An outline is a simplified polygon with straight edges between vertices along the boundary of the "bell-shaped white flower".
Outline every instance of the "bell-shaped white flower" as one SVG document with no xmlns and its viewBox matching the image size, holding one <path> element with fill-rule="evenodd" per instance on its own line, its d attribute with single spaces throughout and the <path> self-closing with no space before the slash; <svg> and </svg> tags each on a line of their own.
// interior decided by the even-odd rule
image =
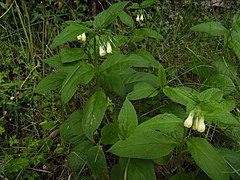
<svg viewBox="0 0 240 180">
<path fill-rule="evenodd" d="M 141 20 L 139 21 L 144 21 L 144 18 L 143 14 L 141 14 L 139 19 Z"/>
<path fill-rule="evenodd" d="M 199 117 L 195 117 L 194 120 L 192 128 L 193 130 L 197 130 L 198 127 Z"/>
<path fill-rule="evenodd" d="M 203 116 L 199 118 L 196 130 L 199 132 L 202 132 L 200 133 L 204 132 L 206 127 L 204 121 L 204 117 Z"/>
<path fill-rule="evenodd" d="M 82 39 L 82 35 L 78 35 L 77 38 L 77 39 L 81 41 Z"/>
<path fill-rule="evenodd" d="M 191 128 L 193 123 L 194 113 L 194 111 L 193 111 L 191 112 L 190 112 L 189 116 L 187 118 L 184 122 L 184 127 L 189 128 Z"/>
<path fill-rule="evenodd" d="M 106 51 L 104 46 L 102 45 L 100 45 L 99 48 L 99 55 L 102 57 L 106 55 Z"/>
<path fill-rule="evenodd" d="M 140 18 L 139 13 L 136 18 L 136 21 L 139 22 L 140 20 Z"/>
<path fill-rule="evenodd" d="M 107 42 L 107 53 L 111 54 L 112 52 L 112 47 L 110 43 L 111 42 Z"/>
<path fill-rule="evenodd" d="M 85 31 L 83 34 L 82 32 L 81 39 L 84 43 L 86 40 L 86 36 Z"/>
</svg>

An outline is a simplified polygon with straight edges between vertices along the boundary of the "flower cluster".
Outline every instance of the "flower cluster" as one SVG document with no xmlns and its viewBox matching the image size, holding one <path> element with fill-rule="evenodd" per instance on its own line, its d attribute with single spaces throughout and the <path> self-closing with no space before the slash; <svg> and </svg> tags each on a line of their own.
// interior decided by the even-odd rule
<svg viewBox="0 0 240 180">
<path fill-rule="evenodd" d="M 142 13 L 141 15 L 138 14 L 136 18 L 136 20 L 137 22 L 144 21 L 144 17 Z"/>
<path fill-rule="evenodd" d="M 99 48 L 99 55 L 102 57 L 106 55 L 107 53 L 110 54 L 112 53 L 112 47 L 110 42 L 108 41 L 105 46 L 105 43 L 100 45 Z"/>
<path fill-rule="evenodd" d="M 202 133 L 203 132 L 204 132 L 206 127 L 204 121 L 204 117 L 202 115 L 198 115 L 198 113 L 196 113 L 196 110 L 192 110 L 194 111 L 191 111 L 189 115 L 185 121 L 184 122 L 184 126 L 187 128 L 191 128 L 191 126 L 193 130 L 197 130 L 197 131 Z"/>
<path fill-rule="evenodd" d="M 77 36 L 77 39 L 84 42 L 86 41 L 86 34 L 83 32 L 82 34 Z"/>
</svg>

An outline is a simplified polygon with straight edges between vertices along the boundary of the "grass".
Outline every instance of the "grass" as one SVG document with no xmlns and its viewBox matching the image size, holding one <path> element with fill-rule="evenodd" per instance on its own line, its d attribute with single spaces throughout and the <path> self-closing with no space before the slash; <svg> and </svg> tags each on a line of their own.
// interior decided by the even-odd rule
<svg viewBox="0 0 240 180">
<path fill-rule="evenodd" d="M 66 179 L 71 176 L 71 172 L 68 167 L 66 161 L 70 146 L 61 139 L 59 132 L 59 127 L 66 117 L 72 112 L 83 106 L 85 99 L 91 92 L 86 91 L 84 96 L 78 95 L 67 105 L 62 104 L 57 92 L 43 96 L 34 93 L 36 86 L 41 79 L 54 70 L 42 63 L 42 60 L 55 54 L 49 47 L 53 39 L 62 29 L 62 23 L 68 20 L 79 19 L 86 20 L 87 11 L 81 12 L 87 8 L 88 3 L 76 4 L 71 1 L 64 1 L 61 8 L 56 7 L 52 1 L 45 1 L 45 5 L 33 0 L 29 4 L 22 0 L 18 1 L 14 1 L 8 5 L 1 3 L 0 11 L 4 12 L 0 18 L 1 23 L 0 38 L 0 131 L 0 173 L 2 177 L 21 179 L 31 178 L 34 179 L 48 179 L 52 178 L 61 179 Z M 164 42 L 154 42 L 150 41 L 143 45 L 152 52 L 156 59 L 160 61 L 166 69 L 168 75 L 167 79 L 176 86 L 185 85 L 196 88 L 202 88 L 204 82 L 199 75 L 202 65 L 197 63 L 206 60 L 209 64 L 213 63 L 213 59 L 215 54 L 222 56 L 227 54 L 233 61 L 237 62 L 236 56 L 224 48 L 223 39 L 214 37 L 212 38 L 204 34 L 198 34 L 194 33 L 189 30 L 192 26 L 202 22 L 211 21 L 220 21 L 229 28 L 231 18 L 237 9 L 221 8 L 216 10 L 193 3 L 186 4 L 179 2 L 163 1 L 146 10 L 145 14 L 146 18 L 144 25 L 162 34 L 164 38 Z M 168 100 L 162 100 L 162 107 L 155 107 L 153 101 L 146 104 L 140 102 L 137 106 L 140 112 L 156 114 L 164 105 L 169 103 Z M 169 176 L 171 167 L 156 166 L 156 170 L 160 179 Z M 218 138 L 224 139 L 219 131 L 210 132 L 209 136 L 213 136 L 213 142 L 221 147 L 222 145 L 218 143 Z M 227 138 L 223 147 L 230 147 L 231 143 Z M 239 118 L 239 108 L 235 112 Z M 115 109 L 121 109 L 117 103 Z M 109 157 L 110 161 L 115 158 Z M 45 164 L 46 169 L 42 169 Z M 239 91 L 236 97 L 239 97 Z M 80 103 L 77 98 L 81 99 Z M 84 172 L 88 170 L 83 169 Z"/>
</svg>

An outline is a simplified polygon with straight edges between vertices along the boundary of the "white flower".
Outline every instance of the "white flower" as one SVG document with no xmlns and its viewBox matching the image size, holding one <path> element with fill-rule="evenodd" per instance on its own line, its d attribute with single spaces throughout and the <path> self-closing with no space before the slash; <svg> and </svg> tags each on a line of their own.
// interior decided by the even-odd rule
<svg viewBox="0 0 240 180">
<path fill-rule="evenodd" d="M 81 41 L 82 39 L 82 35 L 78 35 L 77 38 L 77 39 Z"/>
<path fill-rule="evenodd" d="M 198 125 L 199 119 L 197 116 L 194 120 L 192 128 L 193 130 L 197 130 L 198 129 Z"/>
<path fill-rule="evenodd" d="M 112 48 L 110 42 L 107 42 L 107 53 L 111 53 L 110 54 L 112 53 Z"/>
<path fill-rule="evenodd" d="M 139 19 L 142 21 L 144 20 L 144 17 L 142 13 Z"/>
<path fill-rule="evenodd" d="M 85 31 L 83 34 L 82 32 L 81 39 L 84 43 L 86 40 L 86 36 Z"/>
<path fill-rule="evenodd" d="M 140 20 L 140 19 L 139 15 L 137 15 L 136 20 L 138 23 Z"/>
<path fill-rule="evenodd" d="M 104 46 L 102 45 L 100 45 L 99 48 L 99 55 L 102 57 L 106 55 L 106 51 Z"/>
<path fill-rule="evenodd" d="M 193 123 L 194 113 L 194 111 L 193 111 L 191 112 L 190 112 L 189 116 L 187 118 L 184 122 L 184 127 L 189 128 L 191 128 Z"/>
<path fill-rule="evenodd" d="M 14 100 L 14 97 L 10 97 L 10 100 Z"/>
<path fill-rule="evenodd" d="M 204 121 L 204 117 L 202 117 L 204 116 L 200 117 L 198 121 L 197 128 L 196 128 L 198 132 L 202 132 L 200 133 L 204 132 L 206 127 Z"/>
</svg>

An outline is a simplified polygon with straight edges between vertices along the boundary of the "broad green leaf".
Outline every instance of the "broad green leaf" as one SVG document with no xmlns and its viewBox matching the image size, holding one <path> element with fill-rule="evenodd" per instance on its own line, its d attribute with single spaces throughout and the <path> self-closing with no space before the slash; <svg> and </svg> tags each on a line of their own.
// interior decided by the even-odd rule
<svg viewBox="0 0 240 180">
<path fill-rule="evenodd" d="M 135 159 L 120 158 L 120 164 L 122 168 L 123 169 L 124 169 L 127 176 L 126 175 L 126 179 L 133 180 L 133 179 L 142 180 L 155 180 L 156 178 L 153 162 L 151 160 Z"/>
<path fill-rule="evenodd" d="M 235 40 L 230 40 L 228 43 L 229 48 L 231 48 L 238 58 L 239 62 L 240 60 L 240 42 L 239 42 Z"/>
<path fill-rule="evenodd" d="M 109 179 L 114 180 L 123 180 L 124 178 L 124 173 L 119 164 L 117 164 L 113 166 L 111 170 L 111 178 Z"/>
<path fill-rule="evenodd" d="M 115 71 L 111 71 L 108 73 L 103 73 L 103 75 L 102 75 L 100 80 L 101 80 L 100 82 L 107 90 L 111 92 L 115 92 L 118 95 L 122 97 L 124 97 L 126 93 L 126 88 L 124 83 L 120 75 Z"/>
<path fill-rule="evenodd" d="M 173 140 L 170 136 L 167 136 L 160 132 L 154 131 L 143 131 L 145 132 L 134 134 L 133 134 L 125 140 L 121 140 L 116 143 L 111 147 L 109 151 L 112 153 L 121 157 L 135 158 L 144 159 L 156 159 L 160 157 L 164 156 L 170 153 L 178 144 L 177 142 Z"/>
<path fill-rule="evenodd" d="M 150 98 L 156 96 L 158 93 L 158 91 L 155 87 L 148 83 L 144 82 L 139 82 L 141 83 L 136 84 L 134 87 L 133 91 L 128 94 L 127 97 L 130 100 L 137 100 L 145 98 Z"/>
<path fill-rule="evenodd" d="M 151 73 L 149 73 L 133 71 L 134 72 L 124 73 L 120 76 L 122 77 L 124 82 L 126 85 L 127 86 L 131 89 L 138 83 L 145 82 L 152 85 L 153 86 L 157 88 L 161 86 L 160 85 L 157 77 Z"/>
<path fill-rule="evenodd" d="M 136 29 L 133 33 L 134 37 L 133 35 L 133 40 L 131 41 L 136 41 L 134 40 L 142 37 L 147 37 L 159 40 L 164 40 L 163 36 L 156 31 L 146 28 L 138 28 L 140 29 Z"/>
<path fill-rule="evenodd" d="M 163 88 L 163 91 L 165 95 L 169 97 L 169 98 L 175 102 L 176 102 L 185 106 L 187 106 L 189 103 L 194 104 L 195 104 L 195 98 L 192 92 L 188 91 L 187 89 L 181 88 L 175 88 L 167 86 Z"/>
<path fill-rule="evenodd" d="M 197 95 L 199 101 L 204 102 L 220 102 L 222 100 L 223 96 L 223 95 L 222 91 L 216 88 L 210 88 L 202 92 Z"/>
<path fill-rule="evenodd" d="M 185 119 L 186 117 L 186 113 L 184 108 L 180 105 L 176 103 L 171 103 L 169 104 L 168 104 L 164 106 L 160 109 L 160 111 L 162 114 L 167 113 L 173 114 L 181 119 Z"/>
<path fill-rule="evenodd" d="M 237 11 L 235 15 L 234 13 L 232 24 L 232 28 L 235 30 L 240 30 L 240 11 L 238 11 L 238 13 Z"/>
<path fill-rule="evenodd" d="M 98 14 L 95 18 L 93 24 L 94 28 L 99 30 L 105 28 L 113 22 L 111 21 L 114 21 L 118 15 L 122 12 L 124 8 L 128 3 L 129 2 L 119 2 L 112 5 L 106 10 Z"/>
<path fill-rule="evenodd" d="M 114 70 L 133 67 L 151 67 L 158 68 L 159 66 L 159 62 L 156 61 L 152 55 L 148 52 L 144 50 L 138 50 L 134 52 L 129 54 L 130 55 L 124 55 L 117 53 L 113 54 L 115 55 L 108 56 L 108 57 L 103 63 L 100 68 L 100 72 L 112 70 Z"/>
<path fill-rule="evenodd" d="M 116 143 L 119 139 L 118 132 L 118 124 L 117 124 L 109 123 L 111 124 L 107 124 L 102 128 L 101 133 L 102 137 L 101 138 L 101 143 L 104 144 L 112 144 Z"/>
<path fill-rule="evenodd" d="M 134 133 L 135 134 L 140 134 L 147 131 L 159 131 L 166 134 L 171 134 L 173 138 L 177 139 L 177 141 L 181 139 L 183 135 L 184 129 L 183 125 L 183 121 L 176 116 L 172 114 L 164 113 L 166 114 L 160 114 L 140 124 L 136 129 Z"/>
<path fill-rule="evenodd" d="M 187 140 L 188 148 L 188 149 L 196 163 L 209 177 L 213 179 L 224 180 L 229 179 L 229 169 L 225 161 L 221 155 L 221 154 L 216 151 L 205 139 L 192 137 Z"/>
<path fill-rule="evenodd" d="M 219 149 L 218 148 L 218 152 L 223 156 L 225 160 L 232 170 L 233 173 L 234 171 L 234 174 L 231 174 L 231 178 L 234 179 L 238 179 L 240 176 L 240 171 L 239 173 L 240 165 L 240 152 L 235 152 L 229 149 L 223 148 Z"/>
<path fill-rule="evenodd" d="M 234 100 L 232 99 L 223 99 L 225 100 L 221 101 L 220 105 L 223 107 L 224 107 L 224 109 L 228 111 L 232 111 L 236 106 L 236 104 Z"/>
<path fill-rule="evenodd" d="M 101 146 L 95 146 L 93 147 L 89 148 L 87 152 L 86 153 L 87 164 L 90 169 L 92 173 L 93 179 L 105 179 L 106 176 L 108 172 L 108 169 L 105 156 Z"/>
<path fill-rule="evenodd" d="M 164 87 L 166 83 L 166 75 L 164 67 L 160 64 L 159 65 L 158 72 L 158 76 L 159 82 L 161 87 Z"/>
<path fill-rule="evenodd" d="M 78 24 L 74 23 L 76 24 L 72 24 L 68 26 L 59 34 L 55 37 L 51 45 L 51 48 L 56 48 L 58 46 L 63 44 L 67 42 L 77 41 L 77 36 L 83 33 L 83 32 L 87 33 L 91 32 L 91 30 L 85 26 Z"/>
<path fill-rule="evenodd" d="M 233 79 L 237 76 L 237 65 L 234 64 L 232 60 L 228 59 L 222 58 L 216 54 L 214 57 L 214 63 L 217 70 L 217 73 L 227 75 L 229 77 Z"/>
<path fill-rule="evenodd" d="M 193 172 L 186 174 L 185 173 L 181 171 L 182 172 L 179 171 L 178 173 L 172 176 L 169 180 L 191 180 L 196 179 L 195 174 L 194 172 Z"/>
<path fill-rule="evenodd" d="M 134 26 L 134 22 L 131 16 L 126 13 L 127 12 L 122 11 L 119 15 L 120 20 L 126 25 L 130 27 L 133 27 Z"/>
<path fill-rule="evenodd" d="M 193 26 L 190 30 L 197 32 L 204 32 L 210 35 L 215 36 L 221 36 L 227 33 L 228 31 L 221 23 L 217 22 L 206 22 L 208 23 L 203 23 Z"/>
<path fill-rule="evenodd" d="M 66 49 L 62 49 L 59 54 L 59 56 L 61 60 L 62 63 L 67 63 L 76 61 L 81 59 L 86 58 L 86 53 L 80 48 L 64 48 Z"/>
<path fill-rule="evenodd" d="M 79 83 L 87 84 L 93 78 L 94 74 L 94 70 L 92 65 L 90 64 L 84 63 L 80 63 L 72 72 L 68 74 L 68 75 L 65 79 L 62 85 L 61 94 L 61 101 L 62 99 L 63 103 L 67 103 L 70 100 L 77 90 L 77 87 Z"/>
<path fill-rule="evenodd" d="M 60 72 L 56 72 L 49 75 L 43 79 L 41 81 L 37 86 L 36 89 L 36 93 L 40 93 L 41 94 L 49 92 L 51 90 L 53 90 L 59 87 L 61 87 L 61 85 L 66 77 L 67 75 L 66 73 L 59 71 Z"/>
<path fill-rule="evenodd" d="M 82 124 L 83 130 L 85 134 L 88 138 L 89 139 L 94 142 L 94 140 L 93 135 L 100 125 L 105 114 L 105 112 L 107 108 L 107 102 L 105 93 L 101 90 L 98 90 L 92 95 L 83 109 L 83 115 Z"/>
<path fill-rule="evenodd" d="M 235 85 L 234 84 L 231 79 L 227 76 L 223 74 L 216 74 L 212 76 L 211 76 L 206 80 L 204 84 L 206 87 L 210 87 L 217 88 L 223 91 L 224 95 L 227 95 L 232 93 L 236 91 Z"/>
<path fill-rule="evenodd" d="M 82 112 L 80 111 L 76 111 L 73 113 L 61 124 L 60 129 L 60 134 L 63 139 L 72 143 L 76 142 L 76 139 L 83 135 L 84 135 L 84 133 L 82 127 Z"/>
<path fill-rule="evenodd" d="M 237 124 L 238 122 L 231 113 L 225 110 L 220 110 L 222 111 L 217 110 L 216 111 L 210 112 L 205 111 L 203 112 L 205 120 L 207 120 L 209 122 L 213 122 L 219 124 L 217 123 L 232 124 Z"/>
<path fill-rule="evenodd" d="M 150 6 L 154 4 L 157 0 L 147 0 L 143 1 L 140 5 L 141 8 L 145 8 Z"/>
<path fill-rule="evenodd" d="M 90 141 L 85 139 L 81 139 L 75 147 L 71 149 L 71 151 L 69 155 L 68 156 L 68 165 L 73 172 L 78 172 L 82 170 L 83 170 L 84 166 L 86 166 L 87 162 L 87 153 L 90 148 L 94 146 L 93 145 Z"/>
<path fill-rule="evenodd" d="M 211 65 L 211 62 L 207 59 L 203 57 L 193 57 L 193 61 L 190 61 L 187 65 L 189 70 L 195 74 L 204 81 L 207 78 L 214 73 L 214 69 L 215 70 L 213 65 Z"/>
<path fill-rule="evenodd" d="M 59 55 L 55 55 L 51 57 L 43 60 L 43 62 L 47 63 L 49 65 L 54 68 L 58 68 L 62 66 L 62 63 Z"/>
<path fill-rule="evenodd" d="M 133 133 L 136 128 L 138 124 L 138 121 L 136 112 L 133 105 L 132 105 L 130 101 L 126 98 L 126 99 L 123 104 L 118 116 L 119 128 L 119 134 L 122 139 L 124 139 L 128 137 Z"/>
</svg>

